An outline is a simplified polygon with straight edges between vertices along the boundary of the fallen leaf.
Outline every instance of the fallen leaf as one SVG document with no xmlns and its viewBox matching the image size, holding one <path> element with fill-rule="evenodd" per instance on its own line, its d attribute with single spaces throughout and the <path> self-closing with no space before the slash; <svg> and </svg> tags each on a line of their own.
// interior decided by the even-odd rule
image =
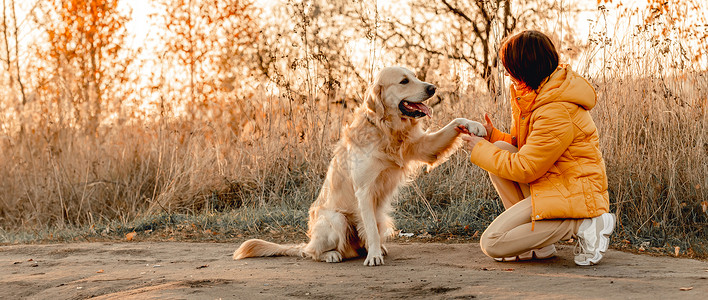
<svg viewBox="0 0 708 300">
<path fill-rule="evenodd" d="M 29 258 L 31 259 L 26 260 L 29 261 L 33 261 L 33 259 Z"/>
<path fill-rule="evenodd" d="M 502 269 L 502 271 L 506 271 L 511 272 L 515 270 L 514 268 L 505 268 L 507 269 Z"/>
<path fill-rule="evenodd" d="M 208 267 L 208 265 L 203 265 L 201 266 L 195 268 L 197 269 L 202 269 Z"/>
<path fill-rule="evenodd" d="M 105 270 L 101 269 L 96 272 L 97 273 L 104 273 L 104 271 Z"/>
<path fill-rule="evenodd" d="M 683 291 L 689 291 L 693 289 L 693 287 L 681 287 L 680 290 Z"/>
<path fill-rule="evenodd" d="M 675 246 L 674 251 L 675 256 L 678 257 L 680 251 L 680 247 L 679 246 Z"/>
<path fill-rule="evenodd" d="M 708 201 L 703 201 L 701 204 L 703 212 L 707 212 L 708 208 Z"/>
<path fill-rule="evenodd" d="M 126 240 L 128 241 L 132 241 L 137 234 L 134 230 L 133 232 L 131 232 L 127 234 L 126 235 Z"/>
</svg>

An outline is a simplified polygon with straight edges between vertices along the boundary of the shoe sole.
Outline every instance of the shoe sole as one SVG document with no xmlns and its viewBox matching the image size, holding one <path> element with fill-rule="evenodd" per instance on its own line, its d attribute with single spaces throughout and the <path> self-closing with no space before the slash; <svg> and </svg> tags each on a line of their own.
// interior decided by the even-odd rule
<svg viewBox="0 0 708 300">
<path fill-rule="evenodd" d="M 598 249 L 595 256 L 584 262 L 580 263 L 576 262 L 577 265 L 585 266 L 594 265 L 598 263 L 603 257 L 603 255 L 609 247 L 609 237 L 612 233 L 614 229 L 616 219 L 615 214 L 610 213 L 601 215 L 604 224 L 612 224 L 612 226 L 608 228 L 603 228 L 600 232 L 600 241 Z M 604 223 L 606 222 L 612 222 L 610 223 Z"/>
</svg>

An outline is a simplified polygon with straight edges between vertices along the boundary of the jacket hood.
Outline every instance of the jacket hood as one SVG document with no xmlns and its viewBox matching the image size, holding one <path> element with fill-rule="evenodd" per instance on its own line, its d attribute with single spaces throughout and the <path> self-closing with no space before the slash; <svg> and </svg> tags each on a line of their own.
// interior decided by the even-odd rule
<svg viewBox="0 0 708 300">
<path fill-rule="evenodd" d="M 581 106 L 588 111 L 596 105 L 596 94 L 594 89 L 587 80 L 575 72 L 571 70 L 569 66 L 565 65 L 559 65 L 557 69 L 551 74 L 546 82 L 540 86 L 533 108 L 534 109 L 552 102 L 570 102 Z"/>
</svg>

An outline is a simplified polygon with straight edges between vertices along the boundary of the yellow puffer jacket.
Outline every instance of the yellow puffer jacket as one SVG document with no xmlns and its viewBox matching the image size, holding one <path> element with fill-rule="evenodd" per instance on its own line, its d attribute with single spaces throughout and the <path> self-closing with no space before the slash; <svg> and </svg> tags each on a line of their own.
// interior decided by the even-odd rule
<svg viewBox="0 0 708 300">
<path fill-rule="evenodd" d="M 596 103 L 596 94 L 592 87 L 586 80 L 562 64 L 551 75 L 538 89 L 538 94 L 532 92 L 521 95 L 512 88 L 512 135 L 506 134 L 494 129 L 488 141 L 482 140 L 475 145 L 471 154 L 471 161 L 492 174 L 518 182 L 529 183 L 532 200 L 532 220 L 567 218 L 591 218 L 609 211 L 609 199 L 606 169 L 599 146 L 597 128 L 589 113 Z M 491 143 L 501 139 L 511 143 L 519 148 L 519 153 L 512 153 L 500 149 Z"/>
</svg>

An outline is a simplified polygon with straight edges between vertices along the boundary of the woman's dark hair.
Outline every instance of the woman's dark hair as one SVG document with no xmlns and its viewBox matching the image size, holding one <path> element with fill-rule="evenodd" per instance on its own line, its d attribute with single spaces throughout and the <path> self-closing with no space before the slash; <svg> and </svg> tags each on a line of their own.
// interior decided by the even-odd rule
<svg viewBox="0 0 708 300">
<path fill-rule="evenodd" d="M 548 36 L 540 32 L 532 30 L 527 30 L 506 39 L 502 44 L 499 53 L 502 63 L 508 73 L 513 77 L 521 81 L 531 88 L 537 90 L 544 79 L 552 74 L 558 66 L 559 56 L 553 43 Z"/>
</svg>

